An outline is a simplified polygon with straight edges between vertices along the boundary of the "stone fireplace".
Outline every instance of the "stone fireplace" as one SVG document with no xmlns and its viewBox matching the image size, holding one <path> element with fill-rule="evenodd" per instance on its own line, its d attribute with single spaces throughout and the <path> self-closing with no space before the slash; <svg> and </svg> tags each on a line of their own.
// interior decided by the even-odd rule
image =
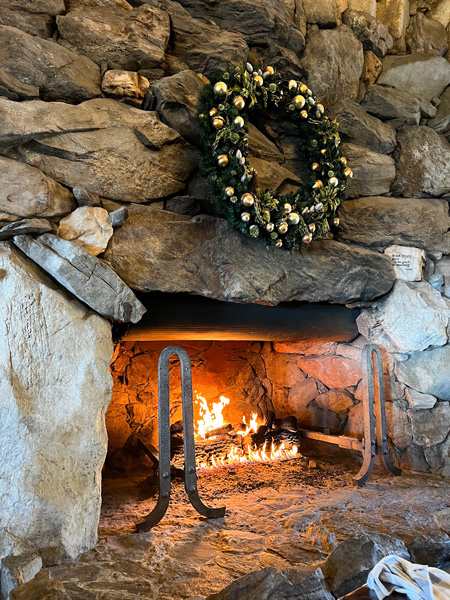
<svg viewBox="0 0 450 600">
<path fill-rule="evenodd" d="M 7 600 L 38 598 L 73 600 L 180 600 L 184 598 L 227 600 L 246 589 L 257 590 L 251 600 L 314 589 L 314 600 L 337 598 L 364 584 L 367 574 L 356 559 L 370 547 L 369 565 L 391 552 L 436 566 L 450 560 L 450 225 L 449 202 L 450 68 L 448 51 L 449 1 L 276 0 L 211 2 L 204 0 L 16 0 L 0 4 L 0 549 L 2 593 Z M 197 110 L 204 85 L 215 72 L 247 63 L 272 66 L 283 78 L 305 81 L 336 120 L 353 175 L 334 231 L 295 252 L 266 246 L 234 229 L 211 202 L 207 183 L 199 170 L 200 149 Z M 403 475 L 397 479 L 376 470 L 369 486 L 356 490 L 352 481 L 361 461 L 359 454 L 298 436 L 298 454 L 286 460 L 255 461 L 200 472 L 199 484 L 209 504 L 223 497 L 229 511 L 223 519 L 203 521 L 185 503 L 180 481 L 174 476 L 173 502 L 164 522 L 147 533 L 136 533 L 136 523 L 153 508 L 157 492 L 156 464 L 135 444 L 138 438 L 157 452 L 157 358 L 163 347 L 177 343 L 187 351 L 192 362 L 197 422 L 221 402 L 222 444 L 250 441 L 271 421 L 289 441 L 301 430 L 358 440 L 363 438 L 361 349 L 368 343 L 379 345 L 382 355 L 389 455 Z M 291 127 L 271 116 L 249 124 L 249 162 L 257 169 L 259 185 L 281 195 L 297 188 L 310 171 Z M 181 436 L 179 369 L 173 361 L 171 415 L 174 439 Z M 174 472 L 183 463 L 179 448 L 173 459 Z"/>
</svg>

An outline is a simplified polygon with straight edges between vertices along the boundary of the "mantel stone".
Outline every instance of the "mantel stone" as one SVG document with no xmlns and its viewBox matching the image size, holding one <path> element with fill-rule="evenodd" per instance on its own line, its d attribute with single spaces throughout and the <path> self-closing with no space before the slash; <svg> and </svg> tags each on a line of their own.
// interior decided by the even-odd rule
<svg viewBox="0 0 450 600">
<path fill-rule="evenodd" d="M 317 241 L 300 252 L 288 252 L 275 248 L 268 249 L 257 241 L 232 229 L 225 220 L 203 215 L 191 218 L 149 207 L 136 207 L 120 229 L 114 231 L 104 258 L 132 289 L 142 291 L 187 292 L 221 300 L 248 303 L 265 303 L 273 305 L 290 300 L 337 303 L 342 304 L 371 300 L 387 293 L 393 285 L 394 275 L 389 259 L 379 253 L 346 245 L 333 240 Z"/>
</svg>

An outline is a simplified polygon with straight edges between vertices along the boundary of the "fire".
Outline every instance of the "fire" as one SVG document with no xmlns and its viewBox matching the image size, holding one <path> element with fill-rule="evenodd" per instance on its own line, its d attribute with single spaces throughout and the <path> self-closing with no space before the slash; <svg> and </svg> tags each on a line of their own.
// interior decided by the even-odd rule
<svg viewBox="0 0 450 600">
<path fill-rule="evenodd" d="M 222 456 L 212 455 L 207 462 L 199 461 L 198 468 L 202 470 L 236 466 L 245 463 L 257 463 L 291 459 L 299 456 L 297 445 L 289 445 L 284 442 L 276 446 L 272 440 L 270 444 L 267 440 L 262 447 L 257 448 L 243 442 L 250 433 L 257 433 L 263 423 L 259 421 L 257 413 L 252 413 L 248 426 L 244 415 L 242 419 L 242 423 L 246 429 L 233 432 L 234 445 Z M 230 403 L 230 399 L 224 396 L 220 396 L 220 401 L 212 403 L 211 410 L 204 396 L 196 392 L 196 403 L 199 407 L 199 417 L 195 425 L 195 436 L 198 441 L 205 440 L 207 436 L 210 441 L 214 441 L 219 433 L 213 436 L 206 434 L 227 427 L 223 414 L 224 407 Z"/>
</svg>

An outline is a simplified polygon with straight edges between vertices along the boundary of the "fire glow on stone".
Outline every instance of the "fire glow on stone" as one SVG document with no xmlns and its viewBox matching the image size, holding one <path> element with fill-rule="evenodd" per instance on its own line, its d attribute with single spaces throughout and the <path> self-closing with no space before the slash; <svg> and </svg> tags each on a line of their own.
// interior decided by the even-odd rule
<svg viewBox="0 0 450 600">
<path fill-rule="evenodd" d="M 241 422 L 245 427 L 234 432 L 235 440 L 230 449 L 221 454 L 212 454 L 207 461 L 199 461 L 198 470 L 209 470 L 226 467 L 232 467 L 244 464 L 275 461 L 276 460 L 288 460 L 300 456 L 297 445 L 287 445 L 284 441 L 277 445 L 266 441 L 262 447 L 253 447 L 244 441 L 247 436 L 252 433 L 257 433 L 258 429 L 263 423 L 259 421 L 257 413 L 253 413 L 248 426 L 244 415 Z M 211 409 L 205 397 L 195 391 L 196 398 L 195 402 L 199 408 L 199 417 L 194 425 L 195 437 L 198 442 L 213 442 L 218 439 L 219 435 L 213 436 L 207 434 L 214 431 L 219 430 L 227 425 L 223 415 L 223 409 L 230 403 L 230 399 L 221 395 L 219 402 L 213 402 Z"/>
</svg>

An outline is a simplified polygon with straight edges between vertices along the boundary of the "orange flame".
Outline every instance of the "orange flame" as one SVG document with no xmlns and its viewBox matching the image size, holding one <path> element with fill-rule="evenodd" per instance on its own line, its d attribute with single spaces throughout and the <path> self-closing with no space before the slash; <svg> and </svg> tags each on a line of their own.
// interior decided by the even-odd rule
<svg viewBox="0 0 450 600">
<path fill-rule="evenodd" d="M 245 437 L 252 432 L 256 434 L 262 422 L 258 422 L 258 414 L 253 412 L 248 426 L 244 415 L 241 422 L 246 426 L 245 430 L 236 432 L 238 439 L 238 445 L 232 447 L 228 454 L 221 456 L 211 456 L 209 462 L 201 462 L 198 466 L 199 470 L 209 470 L 219 468 L 236 466 L 245 463 L 251 463 L 268 462 L 276 460 L 285 460 L 299 457 L 299 450 L 297 445 L 288 446 L 283 442 L 275 448 L 273 441 L 270 445 L 266 440 L 264 446 L 256 449 L 247 444 L 244 449 L 243 442 Z M 196 439 L 205 439 L 206 434 L 224 426 L 225 422 L 223 414 L 224 407 L 230 403 L 230 399 L 224 396 L 220 396 L 220 401 L 212 404 L 211 410 L 204 396 L 195 392 L 200 415 L 195 425 Z"/>
</svg>

